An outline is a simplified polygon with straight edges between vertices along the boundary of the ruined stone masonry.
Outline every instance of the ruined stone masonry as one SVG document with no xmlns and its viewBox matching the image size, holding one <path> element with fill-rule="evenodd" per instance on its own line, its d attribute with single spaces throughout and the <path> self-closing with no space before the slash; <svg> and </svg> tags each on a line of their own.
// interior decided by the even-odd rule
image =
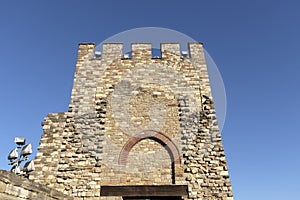
<svg viewBox="0 0 300 200">
<path fill-rule="evenodd" d="M 35 200 L 71 200 L 75 199 L 71 197 L 63 194 L 62 192 L 59 192 L 54 189 L 48 188 L 43 185 L 35 183 L 33 183 L 27 179 L 10 172 L 4 170 L 0 170 L 0 199 L 3 200 L 22 200 L 26 199 Z"/>
<path fill-rule="evenodd" d="M 189 43 L 189 56 L 181 56 L 179 43 L 161 43 L 161 57 L 152 57 L 152 45 L 148 43 L 133 43 L 130 57 L 123 56 L 123 43 L 103 43 L 101 57 L 94 57 L 95 45 L 91 43 L 80 43 L 79 47 L 74 80 L 68 112 L 56 113 L 50 113 L 42 124 L 44 132 L 40 141 L 39 151 L 35 159 L 36 170 L 30 174 L 29 179 L 35 182 L 55 189 L 78 200 L 111 199 L 172 199 L 233 200 L 232 191 L 224 151 L 216 117 L 202 43 Z"/>
</svg>

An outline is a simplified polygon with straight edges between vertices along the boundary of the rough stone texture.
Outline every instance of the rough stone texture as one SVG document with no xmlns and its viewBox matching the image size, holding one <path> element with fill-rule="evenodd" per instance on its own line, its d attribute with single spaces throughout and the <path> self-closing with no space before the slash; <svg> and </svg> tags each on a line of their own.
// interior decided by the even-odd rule
<svg viewBox="0 0 300 200">
<path fill-rule="evenodd" d="M 35 200 L 71 200 L 75 198 L 66 195 L 53 189 L 47 187 L 36 183 L 34 183 L 25 178 L 16 175 L 10 172 L 4 170 L 0 170 L 0 199 L 3 200 L 22 200 L 26 199 Z"/>
<path fill-rule="evenodd" d="M 95 45 L 91 43 L 81 43 L 79 47 L 72 93 L 68 112 L 49 114 L 42 123 L 44 132 L 40 141 L 39 152 L 35 159 L 36 171 L 30 174 L 29 179 L 56 189 L 77 199 L 120 199 L 120 197 L 100 197 L 101 185 L 168 185 L 173 184 L 188 185 L 188 196 L 183 199 L 209 199 L 232 200 L 232 191 L 221 138 L 215 112 L 202 44 L 193 42 L 189 44 L 189 58 L 180 58 L 180 45 L 175 43 L 161 43 L 162 58 L 152 58 L 150 43 L 132 43 L 132 57 L 128 59 L 122 58 L 123 43 L 111 43 L 103 44 L 102 59 L 93 58 L 93 53 Z"/>
</svg>

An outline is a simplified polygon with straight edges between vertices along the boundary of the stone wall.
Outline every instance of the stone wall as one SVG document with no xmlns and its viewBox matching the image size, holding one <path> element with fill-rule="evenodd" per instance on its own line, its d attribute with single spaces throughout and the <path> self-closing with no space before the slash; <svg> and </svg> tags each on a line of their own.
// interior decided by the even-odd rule
<svg viewBox="0 0 300 200">
<path fill-rule="evenodd" d="M 218 127 L 205 60 L 203 48 L 201 43 L 189 43 L 189 57 L 180 57 L 180 45 L 176 43 L 161 43 L 161 50 L 162 54 L 161 58 L 152 58 L 151 43 L 132 43 L 132 58 L 122 58 L 123 43 L 103 44 L 102 57 L 96 60 L 93 55 L 95 45 L 91 43 L 84 43 L 79 45 L 78 56 L 71 98 L 68 112 L 49 114 L 42 123 L 44 131 L 41 140 L 38 153 L 35 159 L 36 169 L 29 177 L 33 181 L 43 184 L 79 199 L 99 199 L 101 186 L 140 185 L 188 185 L 188 196 L 184 199 L 209 199 L 232 200 L 232 192 L 220 133 Z"/>
<path fill-rule="evenodd" d="M 0 199 L 3 200 L 22 200 L 26 199 L 35 200 L 71 200 L 75 198 L 68 196 L 67 196 L 62 193 L 55 190 L 36 183 L 34 183 L 25 178 L 16 175 L 10 172 L 4 170 L 0 170 Z"/>
</svg>

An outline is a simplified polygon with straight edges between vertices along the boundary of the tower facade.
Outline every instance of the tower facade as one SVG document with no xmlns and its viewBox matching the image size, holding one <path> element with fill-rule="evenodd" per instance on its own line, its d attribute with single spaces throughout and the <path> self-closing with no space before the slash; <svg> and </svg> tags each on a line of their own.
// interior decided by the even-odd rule
<svg viewBox="0 0 300 200">
<path fill-rule="evenodd" d="M 50 113 L 42 124 L 44 132 L 40 141 L 39 152 L 34 161 L 37 169 L 28 177 L 33 181 L 44 184 L 57 189 L 77 199 L 209 199 L 232 200 L 232 191 L 224 151 L 216 117 L 215 111 L 202 43 L 189 43 L 189 56 L 182 57 L 180 53 L 180 45 L 176 43 L 161 43 L 161 57 L 152 57 L 152 45 L 148 43 L 132 43 L 131 56 L 123 55 L 123 43 L 103 43 L 101 56 L 94 56 L 95 47 L 94 43 L 80 43 L 79 47 L 71 98 L 68 112 L 58 113 Z"/>
</svg>

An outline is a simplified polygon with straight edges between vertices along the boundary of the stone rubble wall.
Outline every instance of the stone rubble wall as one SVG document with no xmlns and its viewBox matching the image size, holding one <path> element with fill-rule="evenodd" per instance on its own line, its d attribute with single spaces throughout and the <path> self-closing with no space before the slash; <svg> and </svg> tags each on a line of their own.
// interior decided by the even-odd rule
<svg viewBox="0 0 300 200">
<path fill-rule="evenodd" d="M 50 188 L 40 184 L 34 183 L 23 177 L 21 177 L 10 172 L 4 170 L 0 170 L 0 199 L 3 200 L 22 200 L 26 199 L 33 200 L 73 200 L 74 198 L 63 194 L 63 193 L 59 192 L 52 188 Z"/>
<path fill-rule="evenodd" d="M 83 147 L 82 140 L 79 133 L 76 131 L 74 114 L 69 112 L 65 113 L 49 114 L 45 119 L 45 120 L 42 124 L 44 132 L 40 141 L 39 151 L 34 161 L 36 170 L 30 173 L 29 179 L 36 182 L 58 190 L 64 193 L 75 197 L 79 196 L 100 197 L 100 168 L 94 157 Z"/>
<path fill-rule="evenodd" d="M 161 43 L 161 50 L 162 54 L 161 58 L 152 58 L 151 43 L 132 43 L 132 57 L 128 59 L 122 58 L 123 43 L 103 43 L 102 58 L 97 60 L 93 55 L 95 45 L 91 43 L 84 43 L 79 45 L 78 56 L 71 98 L 68 112 L 49 114 L 42 123 L 44 132 L 41 139 L 38 153 L 35 160 L 37 170 L 29 176 L 30 180 L 43 184 L 79 199 L 99 199 L 101 185 L 158 185 L 181 184 L 188 185 L 189 190 L 187 199 L 209 199 L 232 200 L 232 191 L 223 147 L 216 117 L 202 43 L 189 43 L 189 58 L 181 58 L 180 53 L 180 46 L 176 43 Z"/>
</svg>

